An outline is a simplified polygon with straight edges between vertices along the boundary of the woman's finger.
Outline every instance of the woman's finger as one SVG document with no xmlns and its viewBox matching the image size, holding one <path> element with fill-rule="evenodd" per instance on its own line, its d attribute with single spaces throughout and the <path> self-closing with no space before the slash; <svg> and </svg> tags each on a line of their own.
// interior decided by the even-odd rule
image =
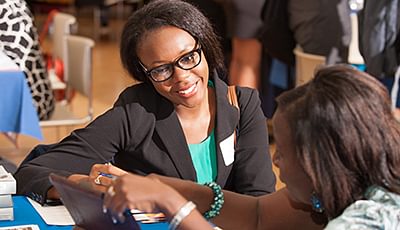
<svg viewBox="0 0 400 230">
<path fill-rule="evenodd" d="M 127 200 L 124 193 L 120 192 L 115 184 L 113 184 L 107 188 L 104 199 L 104 206 L 114 214 L 122 213 L 128 206 L 127 205 Z"/>
<path fill-rule="evenodd" d="M 110 164 L 97 164 L 93 165 L 90 172 L 90 176 L 96 185 L 108 186 L 110 185 L 112 180 L 119 176 L 121 176 L 127 174 L 127 172 L 121 169 Z"/>
<path fill-rule="evenodd" d="M 107 163 L 103 166 L 105 166 L 106 172 L 106 173 L 116 176 L 122 176 L 128 173 L 128 172 L 109 163 Z"/>
</svg>

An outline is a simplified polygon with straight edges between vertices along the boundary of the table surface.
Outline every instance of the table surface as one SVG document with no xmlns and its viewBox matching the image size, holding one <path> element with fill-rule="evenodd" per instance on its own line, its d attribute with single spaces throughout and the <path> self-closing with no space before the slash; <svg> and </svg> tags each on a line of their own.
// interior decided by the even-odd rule
<svg viewBox="0 0 400 230">
<path fill-rule="evenodd" d="M 10 132 L 19 133 L 32 136 L 40 140 L 43 139 L 35 106 L 33 104 L 33 100 L 24 73 L 18 70 L 10 71 L 1 70 L 0 73 L 0 132 Z"/>
<path fill-rule="evenodd" d="M 26 197 L 22 196 L 13 196 L 14 208 L 14 221 L 0 221 L 0 227 L 11 226 L 23 225 L 34 224 L 38 225 L 40 229 L 69 230 L 73 228 L 72 226 L 50 226 L 45 223 L 29 202 Z M 142 230 L 164 230 L 168 229 L 168 223 L 163 223 L 143 224 L 139 223 Z"/>
</svg>

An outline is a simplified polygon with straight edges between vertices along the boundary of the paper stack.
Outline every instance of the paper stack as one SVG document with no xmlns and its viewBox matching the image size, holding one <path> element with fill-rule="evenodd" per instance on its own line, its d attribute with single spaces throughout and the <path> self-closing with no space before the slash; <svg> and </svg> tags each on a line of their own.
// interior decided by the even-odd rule
<svg viewBox="0 0 400 230">
<path fill-rule="evenodd" d="M 14 220 L 13 207 L 12 194 L 16 194 L 16 182 L 12 174 L 7 172 L 4 167 L 0 165 L 0 220 Z"/>
</svg>

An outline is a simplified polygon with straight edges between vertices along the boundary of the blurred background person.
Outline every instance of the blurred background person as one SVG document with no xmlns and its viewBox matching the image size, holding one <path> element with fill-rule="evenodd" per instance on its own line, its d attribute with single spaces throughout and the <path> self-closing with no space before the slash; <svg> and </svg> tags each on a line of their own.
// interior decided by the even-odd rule
<svg viewBox="0 0 400 230">
<path fill-rule="evenodd" d="M 295 40 L 300 47 L 307 53 L 325 56 L 327 64 L 342 63 L 347 63 L 348 53 L 351 37 L 351 27 L 350 10 L 348 0 L 305 0 L 301 1 L 293 0 L 288 0 L 289 23 L 290 27 L 294 34 Z"/>
<path fill-rule="evenodd" d="M 360 0 L 359 3 L 361 9 L 358 13 L 360 35 L 359 39 L 360 51 L 364 59 L 366 71 L 380 80 L 391 92 L 392 106 L 396 117 L 400 122 L 400 101 L 398 100 L 399 96 L 400 60 L 400 0 L 364 1 Z"/>
<path fill-rule="evenodd" d="M 224 2 L 226 15 L 227 27 L 227 35 L 231 40 L 232 47 L 231 58 L 229 65 L 229 83 L 232 85 L 246 86 L 251 88 L 258 89 L 260 82 L 261 61 L 262 53 L 262 47 L 261 43 L 258 39 L 262 25 L 261 14 L 261 10 L 265 0 L 250 0 L 246 1 L 238 0 L 225 0 Z"/>
<path fill-rule="evenodd" d="M 263 73 L 262 82 L 263 109 L 267 117 L 272 117 L 276 107 L 275 98 L 285 91 L 294 87 L 296 82 L 295 63 L 295 58 L 292 50 L 298 45 L 302 48 L 303 52 L 316 55 L 320 55 L 326 58 L 326 64 L 343 63 L 347 63 L 350 42 L 351 40 L 351 29 L 350 10 L 347 0 L 306 0 L 302 1 L 290 0 L 270 0 L 265 2 L 264 8 L 262 14 L 264 22 L 261 38 L 263 42 L 265 56 L 263 65 L 266 69 Z M 265 40 L 269 40 L 271 44 L 267 44 Z"/>
<path fill-rule="evenodd" d="M 265 0 L 252 0 L 248 1 L 232 0 L 190 0 L 188 1 L 199 7 L 212 23 L 217 32 L 220 37 L 224 53 L 226 64 L 229 70 L 229 79 L 225 79 L 229 84 L 249 87 L 254 89 L 258 89 L 260 81 L 260 75 L 262 47 L 258 38 L 262 25 L 262 21 L 260 16 L 262 7 Z"/>
</svg>

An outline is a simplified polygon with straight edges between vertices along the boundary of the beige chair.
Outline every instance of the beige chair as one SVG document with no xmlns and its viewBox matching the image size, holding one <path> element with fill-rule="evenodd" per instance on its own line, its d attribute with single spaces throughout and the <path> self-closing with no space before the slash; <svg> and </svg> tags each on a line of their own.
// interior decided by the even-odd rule
<svg viewBox="0 0 400 230">
<path fill-rule="evenodd" d="M 302 85 L 313 78 L 316 67 L 317 68 L 320 66 L 325 65 L 327 59 L 323 56 L 311 54 L 303 52 L 303 51 L 300 46 L 297 46 L 294 50 L 294 52 L 296 60 L 296 86 Z"/>
<path fill-rule="evenodd" d="M 93 116 L 92 101 L 92 49 L 94 45 L 94 40 L 80 36 L 67 35 L 63 38 L 65 45 L 65 52 L 64 73 L 66 81 L 66 93 L 65 99 L 57 103 L 54 113 L 49 120 L 40 121 L 41 127 L 58 126 L 68 126 L 84 124 L 92 120 Z M 71 95 L 78 96 L 82 96 L 87 98 L 87 111 L 84 116 L 77 116 L 71 109 Z"/>
<path fill-rule="evenodd" d="M 52 40 L 53 48 L 52 52 L 54 58 L 59 58 L 64 60 L 64 55 L 65 45 L 63 41 L 63 37 L 72 33 L 73 29 L 73 26 L 76 25 L 76 21 L 77 21 L 75 17 L 69 14 L 60 12 L 58 12 L 54 14 L 53 23 Z"/>
<path fill-rule="evenodd" d="M 52 55 L 53 59 L 60 59 L 64 63 L 65 56 L 64 55 L 65 51 L 64 36 L 72 33 L 73 28 L 76 24 L 76 18 L 72 15 L 60 12 L 55 12 L 53 20 L 52 43 L 53 44 Z M 52 87 L 54 90 L 59 89 L 63 89 L 66 87 L 65 85 L 55 73 L 55 71 L 51 69 L 49 72 L 49 78 L 51 82 Z"/>
</svg>

